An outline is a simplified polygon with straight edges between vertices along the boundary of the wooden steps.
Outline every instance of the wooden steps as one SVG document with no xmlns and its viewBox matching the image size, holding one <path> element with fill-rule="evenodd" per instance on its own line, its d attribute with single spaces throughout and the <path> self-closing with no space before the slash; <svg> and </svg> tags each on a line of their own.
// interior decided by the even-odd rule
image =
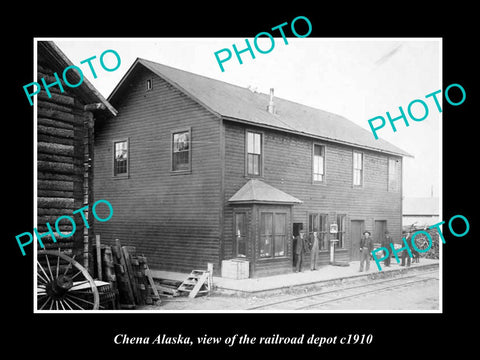
<svg viewBox="0 0 480 360">
<path fill-rule="evenodd" d="M 180 292 L 188 293 L 189 298 L 194 298 L 200 294 L 207 294 L 210 292 L 212 283 L 211 280 L 211 272 L 208 270 L 193 270 L 182 283 L 177 290 Z"/>
</svg>

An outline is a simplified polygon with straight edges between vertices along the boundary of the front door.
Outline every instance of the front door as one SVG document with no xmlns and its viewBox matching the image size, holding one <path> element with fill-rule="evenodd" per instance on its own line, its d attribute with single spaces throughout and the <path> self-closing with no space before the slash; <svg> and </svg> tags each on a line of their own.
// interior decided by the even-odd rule
<svg viewBox="0 0 480 360">
<path fill-rule="evenodd" d="M 361 260 L 360 259 L 360 254 L 359 250 L 360 242 L 361 237 L 364 230 L 364 221 L 362 220 L 352 220 L 351 223 L 351 261 Z"/>
</svg>

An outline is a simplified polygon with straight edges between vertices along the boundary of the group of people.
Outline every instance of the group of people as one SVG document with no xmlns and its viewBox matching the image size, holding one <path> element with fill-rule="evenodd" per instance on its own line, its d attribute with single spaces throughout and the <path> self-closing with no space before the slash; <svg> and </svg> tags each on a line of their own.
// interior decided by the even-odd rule
<svg viewBox="0 0 480 360">
<path fill-rule="evenodd" d="M 317 270 L 317 263 L 319 255 L 319 241 L 318 232 L 314 231 L 309 239 L 306 238 L 304 230 L 300 230 L 299 234 L 296 238 L 295 250 L 296 260 L 295 272 L 302 272 L 302 267 L 304 254 L 310 249 L 310 267 L 311 271 Z"/>
<path fill-rule="evenodd" d="M 298 236 L 296 237 L 295 252 L 296 257 L 295 272 L 301 272 L 302 268 L 304 255 L 310 250 L 310 270 L 317 270 L 317 263 L 319 255 L 319 241 L 318 232 L 315 231 L 307 238 L 304 230 L 300 230 Z M 370 231 L 366 230 L 360 240 L 359 246 L 360 254 L 360 265 L 359 272 L 369 271 L 371 253 L 373 250 L 373 239 Z M 386 230 L 381 241 L 381 246 L 390 250 L 390 245 L 393 241 L 388 230 Z M 384 266 L 389 267 L 391 262 L 391 250 L 386 254 L 384 251 Z M 405 266 L 405 258 L 407 258 L 407 266 L 410 266 L 410 257 L 405 255 L 403 250 L 402 257 L 402 266 Z"/>
</svg>

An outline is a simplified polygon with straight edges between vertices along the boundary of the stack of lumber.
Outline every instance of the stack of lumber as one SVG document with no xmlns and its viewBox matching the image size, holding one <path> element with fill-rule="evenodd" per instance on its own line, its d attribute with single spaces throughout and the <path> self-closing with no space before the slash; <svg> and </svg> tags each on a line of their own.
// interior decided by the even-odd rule
<svg viewBox="0 0 480 360">
<path fill-rule="evenodd" d="M 97 240 L 96 248 L 101 250 L 97 254 L 97 273 L 100 280 L 109 282 L 118 295 L 116 298 L 116 307 L 122 309 L 130 309 L 134 308 L 138 305 L 150 305 L 160 300 L 159 294 L 155 285 L 145 256 L 136 254 L 136 248 L 132 246 L 122 246 L 118 238 L 113 246 L 101 245 Z"/>
</svg>

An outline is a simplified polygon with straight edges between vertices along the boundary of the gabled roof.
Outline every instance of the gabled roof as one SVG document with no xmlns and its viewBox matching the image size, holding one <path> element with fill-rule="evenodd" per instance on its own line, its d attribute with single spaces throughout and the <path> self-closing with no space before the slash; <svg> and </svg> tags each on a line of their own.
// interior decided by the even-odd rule
<svg viewBox="0 0 480 360">
<path fill-rule="evenodd" d="M 98 110 L 105 111 L 115 116 L 117 113 L 116 109 L 105 99 L 91 83 L 84 77 L 82 82 L 78 87 L 70 88 L 68 89 L 77 96 L 86 105 L 93 105 L 97 106 Z M 68 58 L 58 47 L 53 41 L 40 41 L 37 43 L 38 49 L 38 54 L 42 56 L 55 71 L 60 74 L 63 73 L 64 69 L 74 64 Z M 71 84 L 77 84 L 80 80 L 79 75 L 74 71 L 69 71 L 66 76 L 68 80 Z"/>
<path fill-rule="evenodd" d="M 174 68 L 144 59 L 138 58 L 121 81 L 113 91 L 108 100 L 113 102 L 122 85 L 136 67 L 142 65 L 180 90 L 218 116 L 228 120 L 246 123 L 316 138 L 401 156 L 411 156 L 410 154 L 382 139 L 375 140 L 370 132 L 342 116 L 277 97 L 274 98 L 275 108 L 275 115 L 266 110 L 269 102 L 269 95 L 250 91 L 249 89 Z"/>
<path fill-rule="evenodd" d="M 251 179 L 228 200 L 230 203 L 245 204 L 259 203 L 272 204 L 291 204 L 302 203 L 302 201 L 258 179 Z"/>
</svg>

